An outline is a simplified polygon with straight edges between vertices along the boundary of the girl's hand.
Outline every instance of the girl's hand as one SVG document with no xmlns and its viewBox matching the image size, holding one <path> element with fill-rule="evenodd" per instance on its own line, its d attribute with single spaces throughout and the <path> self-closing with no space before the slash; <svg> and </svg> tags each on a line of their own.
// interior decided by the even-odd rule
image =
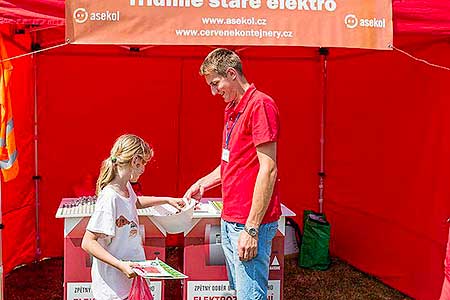
<svg viewBox="0 0 450 300">
<path fill-rule="evenodd" d="M 176 208 L 180 211 L 186 204 L 183 198 L 169 198 L 167 202 L 169 204 Z"/>
<path fill-rule="evenodd" d="M 121 261 L 120 264 L 120 270 L 126 277 L 130 279 L 135 277 L 138 275 L 132 270 L 132 266 L 135 264 L 133 262 Z"/>
</svg>

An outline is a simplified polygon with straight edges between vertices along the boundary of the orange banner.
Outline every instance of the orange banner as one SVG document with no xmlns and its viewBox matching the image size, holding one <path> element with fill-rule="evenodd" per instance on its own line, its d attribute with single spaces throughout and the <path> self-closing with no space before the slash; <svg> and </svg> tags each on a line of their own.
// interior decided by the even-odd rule
<svg viewBox="0 0 450 300">
<path fill-rule="evenodd" d="M 112 0 L 106 1 L 72 0 L 66 2 L 66 37 L 70 43 L 77 44 L 166 45 L 262 45 L 340 47 L 380 49 L 389 49 L 393 39 L 392 18 L 392 0 L 218 0 Z"/>
</svg>

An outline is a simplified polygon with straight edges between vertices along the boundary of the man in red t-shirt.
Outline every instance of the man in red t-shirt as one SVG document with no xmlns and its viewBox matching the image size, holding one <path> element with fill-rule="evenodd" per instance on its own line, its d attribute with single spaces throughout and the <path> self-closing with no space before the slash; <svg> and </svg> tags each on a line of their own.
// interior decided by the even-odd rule
<svg viewBox="0 0 450 300">
<path fill-rule="evenodd" d="M 222 96 L 226 104 L 222 148 L 221 163 L 212 172 L 198 180 L 186 192 L 185 197 L 200 200 L 205 191 L 221 184 L 222 188 L 223 207 L 221 227 L 222 245 L 226 259 L 230 288 L 236 291 L 238 300 L 255 299 L 267 299 L 267 291 L 271 242 L 276 233 L 281 210 L 277 189 L 277 144 L 279 133 L 279 117 L 278 108 L 272 98 L 256 89 L 254 85 L 249 83 L 243 74 L 241 60 L 236 53 L 227 49 L 219 48 L 208 54 L 200 68 L 200 74 L 203 75 L 213 94 Z"/>
</svg>

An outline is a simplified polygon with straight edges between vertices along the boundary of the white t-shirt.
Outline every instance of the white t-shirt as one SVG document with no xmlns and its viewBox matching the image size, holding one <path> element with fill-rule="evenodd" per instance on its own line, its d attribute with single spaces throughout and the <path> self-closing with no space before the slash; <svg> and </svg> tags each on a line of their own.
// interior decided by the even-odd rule
<svg viewBox="0 0 450 300">
<path fill-rule="evenodd" d="M 110 253 L 118 259 L 128 261 L 145 260 L 145 255 L 140 232 L 136 206 L 137 197 L 132 188 L 129 182 L 127 188 L 129 192 L 129 198 L 126 198 L 117 193 L 112 187 L 107 185 L 101 192 L 96 203 L 95 210 L 88 223 L 87 229 L 92 232 L 106 235 L 97 241 Z M 132 280 L 127 278 L 121 271 L 99 260 L 94 257 L 91 273 L 92 279 L 92 292 L 96 300 L 124 299 L 128 296 L 131 286 Z"/>
</svg>

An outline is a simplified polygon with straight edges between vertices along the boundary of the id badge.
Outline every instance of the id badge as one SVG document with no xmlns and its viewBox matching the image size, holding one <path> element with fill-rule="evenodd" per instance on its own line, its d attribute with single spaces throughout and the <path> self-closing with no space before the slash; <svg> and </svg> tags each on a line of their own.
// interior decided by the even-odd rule
<svg viewBox="0 0 450 300">
<path fill-rule="evenodd" d="M 229 161 L 230 152 L 229 149 L 227 149 L 223 148 L 222 155 L 222 160 L 226 162 L 230 162 Z"/>
</svg>

